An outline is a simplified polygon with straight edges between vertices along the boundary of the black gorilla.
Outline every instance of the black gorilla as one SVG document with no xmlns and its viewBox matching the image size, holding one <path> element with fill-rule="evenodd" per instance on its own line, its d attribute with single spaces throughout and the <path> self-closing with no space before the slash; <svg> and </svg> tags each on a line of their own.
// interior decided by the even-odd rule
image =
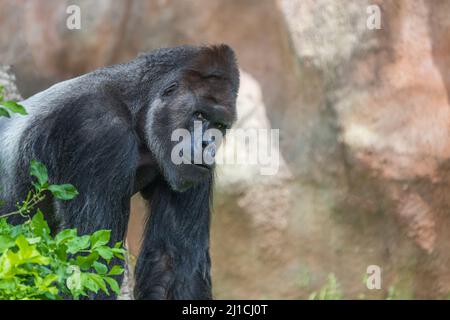
<svg viewBox="0 0 450 320">
<path fill-rule="evenodd" d="M 193 121 L 200 120 L 204 128 L 215 128 L 224 132 L 236 119 L 235 105 L 239 83 L 239 74 L 233 50 L 225 45 L 196 47 L 189 46 L 161 49 L 142 55 L 130 62 L 101 69 L 58 84 L 23 101 L 29 115 L 0 121 L 0 161 L 2 193 L 0 199 L 6 200 L 7 205 L 0 208 L 2 212 L 10 212 L 16 200 L 23 199 L 30 187 L 28 170 L 31 159 L 37 159 L 48 167 L 50 183 L 71 183 L 79 190 L 79 197 L 67 202 L 51 199 L 41 206 L 54 230 L 77 227 L 80 233 L 91 233 L 99 229 L 112 229 L 112 242 L 124 240 L 128 220 L 131 195 L 140 192 L 149 202 L 150 212 L 141 251 L 136 268 L 135 297 L 139 299 L 211 299 L 209 243 L 210 207 L 214 169 L 214 165 L 187 163 L 176 165 L 171 160 L 171 150 L 177 142 L 171 141 L 171 133 L 178 128 L 193 129 Z M 202 149 L 209 144 L 203 142 Z"/>
</svg>

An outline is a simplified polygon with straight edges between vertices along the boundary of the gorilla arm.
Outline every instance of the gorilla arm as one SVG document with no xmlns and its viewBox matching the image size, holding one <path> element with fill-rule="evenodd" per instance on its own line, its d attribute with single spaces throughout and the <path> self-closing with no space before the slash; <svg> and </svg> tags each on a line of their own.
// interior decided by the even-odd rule
<svg viewBox="0 0 450 320">
<path fill-rule="evenodd" d="M 136 299 L 212 299 L 211 289 L 209 244 L 210 209 L 212 177 L 184 192 L 174 192 L 167 183 L 161 180 L 151 186 L 152 190 L 149 221 L 146 226 L 146 234 L 136 268 L 136 284 L 134 293 Z"/>
</svg>

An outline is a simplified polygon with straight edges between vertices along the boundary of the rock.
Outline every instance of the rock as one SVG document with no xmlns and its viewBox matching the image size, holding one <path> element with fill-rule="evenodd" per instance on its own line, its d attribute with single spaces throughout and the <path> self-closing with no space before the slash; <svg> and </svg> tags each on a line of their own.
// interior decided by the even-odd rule
<svg viewBox="0 0 450 320">
<path fill-rule="evenodd" d="M 338 128 L 338 142 L 343 149 L 346 181 L 337 176 L 347 190 L 345 196 L 334 198 L 340 209 L 356 211 L 361 215 L 376 211 L 377 201 L 380 210 L 394 218 L 403 230 L 419 247 L 429 254 L 416 269 L 416 295 L 429 297 L 431 293 L 421 287 L 420 283 L 439 289 L 440 294 L 445 295 L 450 289 L 443 279 L 447 277 L 448 238 L 445 228 L 449 222 L 445 213 L 448 209 L 448 201 L 443 198 L 450 191 L 448 186 L 450 152 L 449 63 L 447 51 L 450 34 L 449 23 L 442 12 L 450 13 L 450 6 L 445 2 L 433 3 L 422 1 L 413 3 L 406 1 L 377 1 L 382 13 L 381 30 L 371 30 L 364 28 L 367 2 L 363 1 L 351 4 L 325 1 L 281 1 L 281 7 L 285 15 L 299 59 L 310 61 L 322 74 L 327 88 L 324 93 L 334 114 L 333 124 Z M 431 272 L 425 276 L 419 272 L 426 264 L 441 265 L 438 273 Z M 429 277 L 436 279 L 430 283 Z"/>
<path fill-rule="evenodd" d="M 371 2 L 365 0 L 350 2 L 343 0 L 334 1 L 322 0 L 317 1 L 311 0 L 299 1 L 301 0 L 282 0 L 278 2 L 289 28 L 291 38 L 295 47 L 296 53 L 301 60 L 312 64 L 321 69 L 325 68 L 329 69 L 338 67 L 344 61 L 349 61 L 356 50 L 366 49 L 369 43 L 364 43 L 366 34 L 370 33 L 366 25 L 367 16 L 366 13 L 367 8 Z"/>
<path fill-rule="evenodd" d="M 19 92 L 15 83 L 15 78 L 14 74 L 10 72 L 10 67 L 5 65 L 0 65 L 0 84 L 4 89 L 3 95 L 5 100 L 13 100 L 18 101 L 22 100 L 21 96 Z"/>
<path fill-rule="evenodd" d="M 241 81 L 240 92 L 237 103 L 238 120 L 231 133 L 226 135 L 226 141 L 217 156 L 218 161 L 225 159 L 235 160 L 235 163 L 227 162 L 217 167 L 217 198 L 227 194 L 227 199 L 235 197 L 237 205 L 243 213 L 249 215 L 254 228 L 263 234 L 262 240 L 259 244 L 264 255 L 273 258 L 281 252 L 283 245 L 283 233 L 287 227 L 287 217 L 291 203 L 291 184 L 293 177 L 286 164 L 278 146 L 278 134 L 272 141 L 270 132 L 271 126 L 266 114 L 266 107 L 262 98 L 261 88 L 258 82 L 248 73 L 241 71 Z M 250 157 L 266 150 L 270 160 L 266 161 L 259 157 L 255 157 L 254 161 L 250 161 Z M 249 135 L 251 141 L 247 141 L 238 134 L 245 132 L 240 130 L 252 130 L 253 136 Z M 239 162 L 239 155 L 244 155 L 245 161 Z M 251 148 L 254 144 L 256 152 Z"/>
</svg>

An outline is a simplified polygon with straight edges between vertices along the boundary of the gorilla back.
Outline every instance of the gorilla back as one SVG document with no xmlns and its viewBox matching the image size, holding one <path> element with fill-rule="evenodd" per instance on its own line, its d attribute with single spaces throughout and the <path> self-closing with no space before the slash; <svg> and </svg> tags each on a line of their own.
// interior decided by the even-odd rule
<svg viewBox="0 0 450 320">
<path fill-rule="evenodd" d="M 149 213 L 144 238 L 136 267 L 135 297 L 142 299 L 211 299 L 209 241 L 210 205 L 215 164 L 193 163 L 175 164 L 171 159 L 171 153 L 177 142 L 171 139 L 172 132 L 180 128 L 193 132 L 195 123 L 199 122 L 203 130 L 212 129 L 225 133 L 236 119 L 236 101 L 239 84 L 239 74 L 233 50 L 225 45 L 199 47 L 187 46 L 162 49 L 141 55 L 131 62 L 100 69 L 82 76 L 60 83 L 21 102 L 28 111 L 29 116 L 14 116 L 10 119 L 0 121 L 0 162 L 2 193 L 0 197 L 6 201 L 6 206 L 0 208 L 1 212 L 9 212 L 17 201 L 24 198 L 30 187 L 28 168 L 32 158 L 42 162 L 48 167 L 50 183 L 71 183 L 79 190 L 79 197 L 67 202 L 50 198 L 41 206 L 54 232 L 62 228 L 77 228 L 80 233 L 91 233 L 99 229 L 112 229 L 112 242 L 123 240 L 127 226 L 131 196 L 139 191 L 148 201 Z M 214 140 L 202 141 L 200 148 L 208 148 L 215 144 Z"/>
</svg>

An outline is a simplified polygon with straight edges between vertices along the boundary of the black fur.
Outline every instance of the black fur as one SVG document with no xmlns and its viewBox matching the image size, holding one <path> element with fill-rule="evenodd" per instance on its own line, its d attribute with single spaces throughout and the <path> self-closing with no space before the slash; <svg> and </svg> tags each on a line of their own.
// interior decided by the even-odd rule
<svg viewBox="0 0 450 320">
<path fill-rule="evenodd" d="M 130 197 L 140 191 L 149 201 L 150 214 L 148 218 L 144 240 L 136 268 L 135 297 L 141 299 L 212 299 L 210 278 L 209 229 L 214 168 L 206 169 L 189 164 L 177 166 L 170 161 L 170 150 L 174 143 L 170 141 L 170 133 L 177 128 L 190 128 L 193 111 L 200 110 L 209 113 L 210 127 L 219 120 L 230 125 L 236 117 L 235 104 L 239 84 L 238 71 L 232 50 L 225 45 L 209 47 L 196 47 L 186 46 L 159 50 L 143 55 L 128 63 L 101 69 L 67 82 L 63 82 L 23 102 L 30 114 L 25 124 L 16 118 L 11 119 L 11 124 L 0 126 L 0 147 L 14 152 L 13 157 L 0 153 L 0 161 L 4 191 L 0 198 L 6 198 L 7 205 L 0 208 L 2 214 L 13 208 L 15 201 L 22 199 L 30 188 L 29 165 L 31 159 L 36 159 L 48 166 L 50 183 L 72 183 L 80 193 L 74 200 L 65 202 L 52 199 L 41 205 L 53 230 L 76 227 L 82 235 L 100 229 L 112 229 L 112 243 L 124 239 L 128 221 Z M 13 142 L 18 148 L 10 148 Z"/>
<path fill-rule="evenodd" d="M 136 267 L 136 283 L 135 292 L 136 298 L 167 299 L 211 299 L 211 290 L 209 248 L 209 229 L 211 190 L 211 178 L 182 193 L 173 192 L 165 182 L 158 183 L 154 191 L 151 206 L 151 217 L 146 229 L 142 251 Z M 152 278 L 146 280 L 148 274 Z"/>
</svg>

